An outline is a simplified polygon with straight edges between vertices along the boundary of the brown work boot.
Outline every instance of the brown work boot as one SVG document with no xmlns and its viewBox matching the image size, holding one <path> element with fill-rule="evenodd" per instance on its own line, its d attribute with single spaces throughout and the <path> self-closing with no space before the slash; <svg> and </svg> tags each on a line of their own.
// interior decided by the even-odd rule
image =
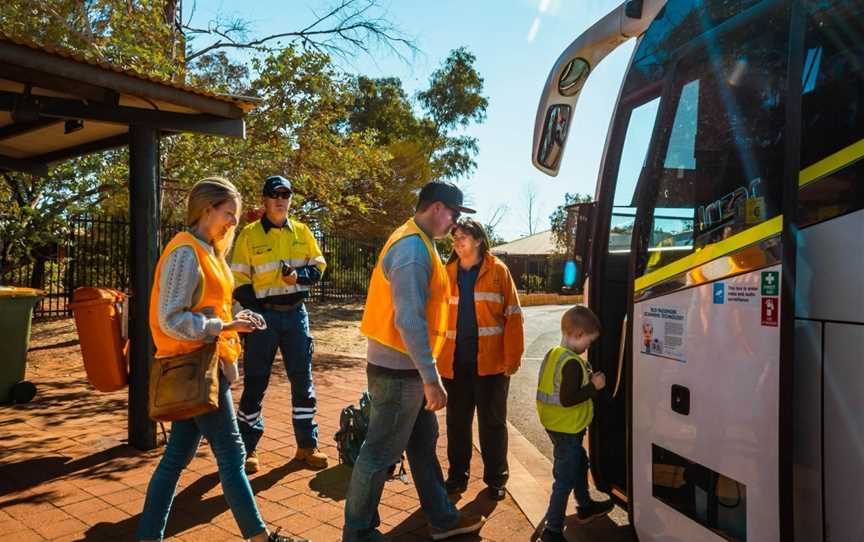
<svg viewBox="0 0 864 542">
<path fill-rule="evenodd" d="M 321 469 L 328 467 L 328 457 L 317 448 L 298 448 L 294 460 L 303 461 L 312 468 Z"/>
<path fill-rule="evenodd" d="M 245 463 L 245 472 L 248 474 L 252 474 L 258 472 L 260 469 L 260 465 L 259 460 L 255 451 L 251 451 L 253 452 L 248 453 Z"/>
<path fill-rule="evenodd" d="M 488 519 L 482 515 L 466 514 L 460 514 L 460 518 L 458 523 L 450 529 L 437 529 L 430 526 L 430 532 L 432 540 L 444 540 L 458 535 L 472 533 L 479 531 Z"/>
</svg>

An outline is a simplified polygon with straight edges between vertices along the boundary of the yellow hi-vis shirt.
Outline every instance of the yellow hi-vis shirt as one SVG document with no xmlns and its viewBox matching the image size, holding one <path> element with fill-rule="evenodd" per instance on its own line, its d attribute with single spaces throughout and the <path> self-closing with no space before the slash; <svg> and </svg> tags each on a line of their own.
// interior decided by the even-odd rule
<svg viewBox="0 0 864 542">
<path fill-rule="evenodd" d="M 546 356 L 541 367 L 536 397 L 537 409 L 541 422 L 546 429 L 560 433 L 577 434 L 589 426 L 593 418 L 593 400 L 587 400 L 569 407 L 562 406 L 560 399 L 560 390 L 563 372 L 565 365 L 575 360 L 581 364 L 583 376 L 581 386 L 587 385 L 590 379 L 589 375 L 590 371 L 588 365 L 580 356 L 561 346 L 555 346 Z"/>
<path fill-rule="evenodd" d="M 265 232 L 260 220 L 253 222 L 242 229 L 235 242 L 231 265 L 236 287 L 251 284 L 257 299 L 309 291 L 311 286 L 301 284 L 287 285 L 282 281 L 281 262 L 285 261 L 293 267 L 302 267 L 308 265 L 316 265 L 323 274 L 326 267 L 325 260 L 314 236 L 307 226 L 298 221 L 290 219 L 283 228 L 273 227 Z"/>
</svg>

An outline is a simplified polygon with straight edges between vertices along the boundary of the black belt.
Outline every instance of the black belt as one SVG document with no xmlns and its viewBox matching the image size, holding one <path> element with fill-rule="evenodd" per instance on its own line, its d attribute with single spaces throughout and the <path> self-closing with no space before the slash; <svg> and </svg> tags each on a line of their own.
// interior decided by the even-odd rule
<svg viewBox="0 0 864 542">
<path fill-rule="evenodd" d="M 267 310 L 273 310 L 279 312 L 290 312 L 296 309 L 304 303 L 304 299 L 292 304 L 279 304 L 263 303 L 262 307 Z"/>
</svg>

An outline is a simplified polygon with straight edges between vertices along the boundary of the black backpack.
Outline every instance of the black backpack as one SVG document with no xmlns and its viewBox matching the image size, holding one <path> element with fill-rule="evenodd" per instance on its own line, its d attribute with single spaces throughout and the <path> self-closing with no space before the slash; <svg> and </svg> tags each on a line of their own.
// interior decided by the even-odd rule
<svg viewBox="0 0 864 542">
<path fill-rule="evenodd" d="M 340 427 L 335 436 L 340 462 L 353 466 L 359 455 L 360 449 L 366 437 L 368 429 L 371 405 L 371 399 L 368 392 L 364 391 L 359 402 L 359 408 L 351 404 L 342 410 L 340 417 Z M 390 477 L 395 475 L 404 483 L 408 483 L 407 473 L 404 467 L 404 453 L 400 463 L 392 465 L 389 470 Z M 397 465 L 400 471 L 396 474 Z"/>
<path fill-rule="evenodd" d="M 358 408 L 353 405 L 349 405 L 342 410 L 340 417 L 340 427 L 335 436 L 340 462 L 350 465 L 354 464 L 359 454 L 360 448 L 365 440 L 368 429 L 371 399 L 368 392 L 364 391 L 360 399 Z"/>
</svg>

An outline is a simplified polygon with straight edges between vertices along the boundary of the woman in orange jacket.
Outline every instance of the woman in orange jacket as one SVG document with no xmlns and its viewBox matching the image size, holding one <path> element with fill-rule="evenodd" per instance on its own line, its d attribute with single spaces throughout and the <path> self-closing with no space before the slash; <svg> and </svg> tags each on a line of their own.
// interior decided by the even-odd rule
<svg viewBox="0 0 864 542">
<path fill-rule="evenodd" d="M 447 418 L 449 471 L 446 485 L 449 493 L 463 493 L 467 487 L 472 449 L 472 425 L 475 408 L 478 416 L 479 433 L 485 480 L 491 497 L 497 500 L 503 499 L 509 474 L 507 460 L 507 401 L 510 378 L 519 368 L 524 347 L 522 314 L 515 285 L 505 264 L 489 252 L 490 244 L 482 225 L 471 219 L 463 219 L 455 227 L 453 233 L 453 251 L 446 267 L 451 284 L 450 314 L 444 347 L 438 359 L 438 368 L 448 393 Z"/>
</svg>

